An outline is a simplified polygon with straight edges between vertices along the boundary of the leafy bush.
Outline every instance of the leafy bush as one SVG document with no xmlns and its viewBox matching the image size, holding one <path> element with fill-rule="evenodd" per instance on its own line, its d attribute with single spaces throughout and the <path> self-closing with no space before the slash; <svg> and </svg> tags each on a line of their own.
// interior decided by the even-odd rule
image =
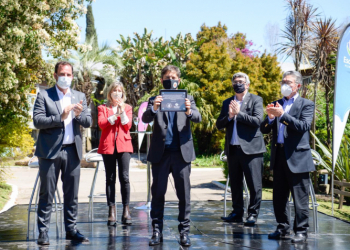
<svg viewBox="0 0 350 250">
<path fill-rule="evenodd" d="M 344 135 L 342 141 L 336 162 L 334 176 L 339 180 L 344 180 L 344 179 L 348 182 L 350 182 L 350 138 L 346 135 Z M 321 155 L 322 161 L 321 159 L 320 166 L 326 168 L 331 174 L 332 170 L 332 149 L 328 146 L 324 145 L 319 139 L 317 136 L 316 136 L 311 132 L 312 136 L 314 136 L 317 143 L 318 150 Z"/>
</svg>

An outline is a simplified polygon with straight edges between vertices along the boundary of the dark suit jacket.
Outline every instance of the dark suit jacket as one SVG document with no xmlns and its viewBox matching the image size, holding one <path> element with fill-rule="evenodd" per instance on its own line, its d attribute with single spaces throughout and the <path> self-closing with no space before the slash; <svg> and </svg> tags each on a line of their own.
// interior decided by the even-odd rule
<svg viewBox="0 0 350 250">
<path fill-rule="evenodd" d="M 38 157 L 48 159 L 55 159 L 60 151 L 64 137 L 64 122 L 61 121 L 62 110 L 55 85 L 54 87 L 39 92 L 36 99 L 33 112 L 33 120 L 34 126 L 38 129 L 40 129 L 36 147 L 35 155 Z M 79 159 L 82 159 L 82 141 L 80 129 L 80 125 L 86 128 L 91 126 L 92 121 L 90 112 L 88 111 L 86 101 L 85 94 L 71 89 L 71 104 L 79 103 L 83 99 L 83 109 L 80 118 L 73 118 L 73 130 L 75 143 L 77 150 Z"/>
<path fill-rule="evenodd" d="M 301 173 L 313 171 L 315 170 L 315 168 L 312 157 L 309 143 L 310 139 L 309 133 L 313 117 L 314 104 L 312 101 L 302 98 L 299 96 L 293 104 L 288 114 L 286 112 L 280 119 L 276 118 L 272 124 L 269 124 L 268 118 L 267 116 L 261 125 L 261 130 L 263 134 L 269 133 L 272 129 L 273 133 L 273 138 L 271 148 L 271 156 L 270 167 L 272 170 L 275 166 L 276 151 L 277 139 L 280 122 L 281 122 L 285 125 L 284 138 L 284 150 L 288 165 L 292 173 Z M 283 98 L 277 101 L 283 106 Z"/>
<path fill-rule="evenodd" d="M 158 109 L 158 113 L 153 113 L 152 108 L 154 101 L 155 97 L 151 97 L 148 102 L 148 106 L 142 117 L 142 121 L 145 123 L 150 123 L 148 122 L 154 121 L 153 129 L 153 133 L 150 146 L 148 155 L 147 160 L 153 163 L 157 163 L 161 160 L 165 147 L 165 140 L 167 131 L 168 119 L 168 112 L 162 112 Z M 188 118 L 185 112 L 177 112 L 177 127 L 179 132 L 180 142 L 180 147 L 183 158 L 188 163 L 195 160 L 195 155 L 191 130 L 190 121 L 198 123 L 201 122 L 201 116 L 195 104 L 194 99 L 189 94 L 187 98 L 191 101 L 192 116 Z"/>
<path fill-rule="evenodd" d="M 242 103 L 240 110 L 236 117 L 237 125 L 237 133 L 240 145 L 244 153 L 248 155 L 262 153 L 266 152 L 266 148 L 264 143 L 263 136 L 259 128 L 261 123 L 263 119 L 263 101 L 261 97 L 248 92 L 245 96 Z M 225 145 L 225 154 L 229 156 L 229 147 L 233 132 L 234 120 L 229 121 L 228 119 L 229 105 L 232 99 L 233 101 L 235 97 L 231 97 L 224 101 L 222 107 L 221 112 L 216 122 L 216 125 L 219 130 L 226 128 Z"/>
</svg>

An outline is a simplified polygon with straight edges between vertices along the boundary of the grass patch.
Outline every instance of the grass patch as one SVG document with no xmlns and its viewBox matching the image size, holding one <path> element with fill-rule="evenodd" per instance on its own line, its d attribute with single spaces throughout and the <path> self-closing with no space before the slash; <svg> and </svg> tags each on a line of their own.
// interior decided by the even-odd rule
<svg viewBox="0 0 350 250">
<path fill-rule="evenodd" d="M 342 220 L 350 222 L 350 206 L 343 204 L 343 208 L 342 209 L 338 209 L 338 203 L 334 203 L 334 214 L 333 216 Z M 318 209 L 318 211 L 328 215 L 332 216 L 332 205 L 331 201 L 324 200 L 317 198 L 317 202 L 319 205 L 317 209 Z M 273 190 L 272 188 L 263 188 L 262 196 L 262 200 L 272 200 Z M 227 181 L 221 181 L 219 182 L 225 185 Z"/>
<path fill-rule="evenodd" d="M 212 155 L 208 156 L 202 155 L 198 155 L 200 156 L 196 156 L 196 160 L 192 162 L 191 167 L 198 168 L 221 168 L 223 167 L 223 163 L 220 159 L 220 156 L 218 155 Z"/>
<path fill-rule="evenodd" d="M 9 199 L 10 196 L 12 191 L 12 187 L 9 185 L 5 183 L 0 183 L 0 210 L 2 210 L 2 209 L 5 205 Z"/>
<path fill-rule="evenodd" d="M 262 195 L 262 200 L 272 200 L 273 196 L 273 189 L 271 188 L 263 188 Z"/>
<path fill-rule="evenodd" d="M 262 195 L 262 200 L 272 200 L 272 196 L 273 192 L 272 188 L 263 188 Z M 218 181 L 224 185 L 226 185 L 226 181 Z"/>
<path fill-rule="evenodd" d="M 340 204 L 334 203 L 334 214 L 333 216 L 340 219 L 350 222 L 350 206 L 343 204 L 343 208 L 342 209 L 338 209 L 338 205 Z M 332 216 L 332 208 L 331 202 L 327 201 L 319 200 L 317 201 L 319 205 L 318 210 L 319 211 L 328 215 Z"/>
<path fill-rule="evenodd" d="M 213 155 L 209 156 L 199 155 L 201 156 L 196 156 L 196 160 L 191 163 L 191 167 L 194 168 L 223 168 L 223 163 L 220 159 L 219 155 Z M 147 165 L 142 163 L 137 166 L 137 168 L 142 169 L 147 169 Z"/>
</svg>

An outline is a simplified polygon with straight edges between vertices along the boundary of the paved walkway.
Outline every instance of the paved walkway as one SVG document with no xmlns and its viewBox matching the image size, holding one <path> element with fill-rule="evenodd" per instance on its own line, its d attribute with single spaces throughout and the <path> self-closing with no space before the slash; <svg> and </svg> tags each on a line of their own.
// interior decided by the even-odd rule
<svg viewBox="0 0 350 250">
<path fill-rule="evenodd" d="M 191 175 L 191 183 L 192 187 L 191 194 L 191 200 L 195 201 L 218 200 L 223 200 L 223 190 L 218 188 L 210 182 L 215 181 L 225 180 L 221 168 L 192 168 Z M 28 204 L 32 190 L 38 170 L 37 168 L 21 167 L 10 167 L 8 172 L 9 176 L 7 182 L 18 187 L 18 196 L 15 204 Z M 131 201 L 146 201 L 147 197 L 147 173 L 146 169 L 140 169 L 134 166 L 135 157 L 131 163 L 130 172 L 131 194 Z M 88 196 L 90 192 L 91 185 L 95 170 L 91 168 L 82 168 L 81 172 L 79 194 L 79 203 L 88 202 Z M 95 194 L 100 195 L 102 197 L 94 200 L 102 202 L 105 200 L 105 172 L 103 162 L 101 162 L 97 178 L 95 189 Z M 166 201 L 176 201 L 177 199 L 176 194 L 169 180 L 166 197 Z M 117 180 L 116 186 L 117 192 L 117 202 L 121 202 L 119 181 Z M 58 186 L 62 195 L 61 182 L 59 179 Z M 173 179 L 170 174 L 170 178 L 173 184 Z"/>
</svg>

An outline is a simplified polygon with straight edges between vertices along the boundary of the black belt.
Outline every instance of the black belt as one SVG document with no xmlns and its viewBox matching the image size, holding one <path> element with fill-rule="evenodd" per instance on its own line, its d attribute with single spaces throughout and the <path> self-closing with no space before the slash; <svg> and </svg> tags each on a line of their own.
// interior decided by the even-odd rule
<svg viewBox="0 0 350 250">
<path fill-rule="evenodd" d="M 75 145 L 75 143 L 70 143 L 72 144 L 62 144 L 61 148 L 64 148 L 69 147 Z"/>
<path fill-rule="evenodd" d="M 282 143 L 278 143 L 274 145 L 278 148 L 283 148 L 284 146 L 284 144 Z"/>
<path fill-rule="evenodd" d="M 230 147 L 237 148 L 237 149 L 241 149 L 241 146 L 239 145 L 230 145 Z"/>
<path fill-rule="evenodd" d="M 165 151 L 170 152 L 176 152 L 181 151 L 180 147 L 169 147 L 169 145 L 165 145 Z"/>
</svg>

